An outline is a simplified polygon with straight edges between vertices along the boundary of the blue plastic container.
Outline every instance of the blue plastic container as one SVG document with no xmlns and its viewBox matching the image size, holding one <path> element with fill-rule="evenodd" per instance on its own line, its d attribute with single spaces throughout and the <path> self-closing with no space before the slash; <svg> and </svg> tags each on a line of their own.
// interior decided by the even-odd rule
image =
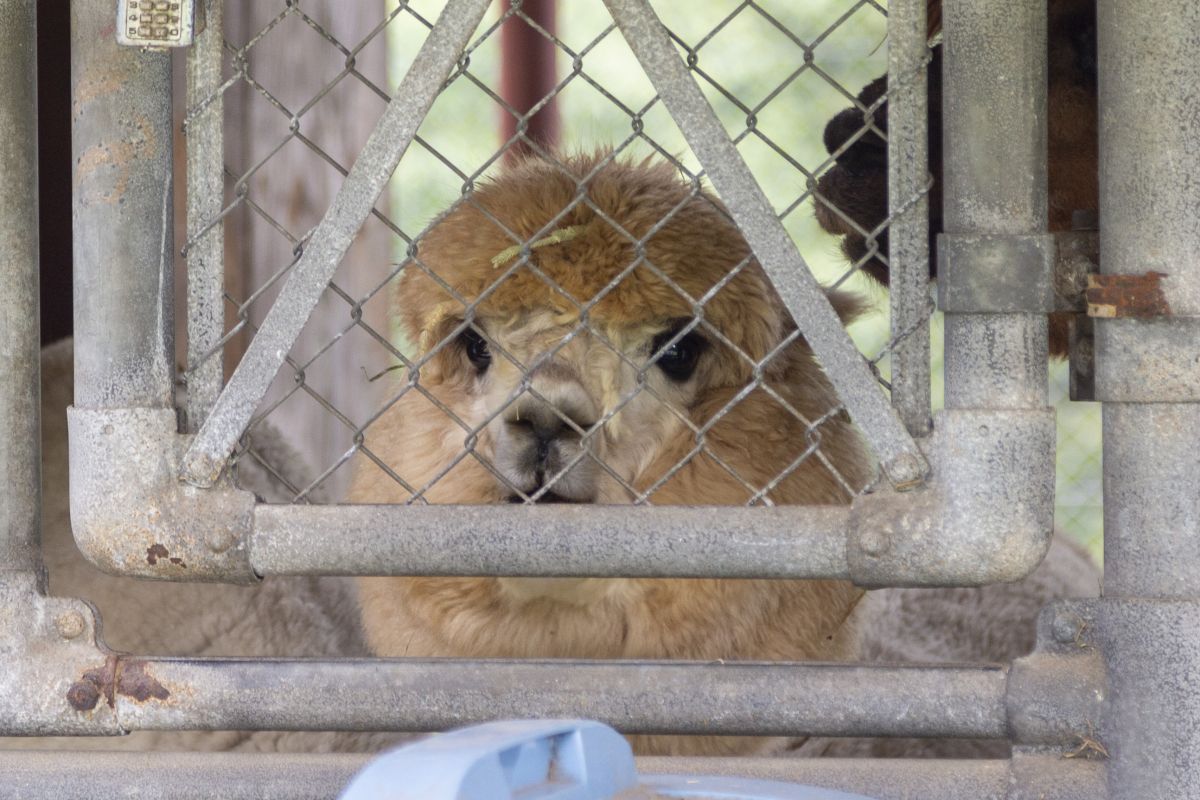
<svg viewBox="0 0 1200 800">
<path fill-rule="evenodd" d="M 795 784 L 728 777 L 661 775 L 638 777 L 630 747 L 624 738 L 609 726 L 586 720 L 518 720 L 482 724 L 431 737 L 382 754 L 360 771 L 340 795 L 340 800 L 650 800 L 655 797 L 700 800 L 872 800 L 863 796 Z"/>
</svg>

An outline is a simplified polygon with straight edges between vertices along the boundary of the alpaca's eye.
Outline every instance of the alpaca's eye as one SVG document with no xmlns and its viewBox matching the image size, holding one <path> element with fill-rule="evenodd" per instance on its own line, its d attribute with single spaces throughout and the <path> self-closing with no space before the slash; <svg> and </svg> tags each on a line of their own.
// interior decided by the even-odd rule
<svg viewBox="0 0 1200 800">
<path fill-rule="evenodd" d="M 486 371 L 492 360 L 492 356 L 487 341 L 473 329 L 468 328 L 459 335 L 459 341 L 471 363 L 475 366 L 480 374 Z"/>
<path fill-rule="evenodd" d="M 657 335 L 651 344 L 652 359 L 654 354 L 659 353 L 655 363 L 668 379 L 678 382 L 683 382 L 689 379 L 694 372 L 700 356 L 707 345 L 707 341 L 696 333 L 690 332 L 668 345 L 678 333 L 678 327 Z"/>
</svg>

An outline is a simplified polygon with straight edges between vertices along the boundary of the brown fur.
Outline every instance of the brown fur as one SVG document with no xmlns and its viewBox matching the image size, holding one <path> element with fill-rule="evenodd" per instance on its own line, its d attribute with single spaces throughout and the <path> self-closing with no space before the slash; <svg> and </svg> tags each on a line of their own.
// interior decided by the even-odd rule
<svg viewBox="0 0 1200 800">
<path fill-rule="evenodd" d="M 1098 158 L 1095 45 L 1096 31 L 1094 0 L 1048 0 L 1048 83 L 1047 158 L 1050 231 L 1070 230 L 1073 211 L 1098 209 Z M 863 112 L 856 107 L 839 112 L 827 125 L 824 143 L 837 162 L 820 178 L 815 211 L 819 224 L 828 231 L 842 237 L 842 252 L 851 263 L 861 263 L 865 273 L 887 285 L 889 268 L 875 253 L 886 256 L 888 243 L 886 229 L 870 240 L 869 234 L 888 217 L 886 142 L 872 131 L 863 133 Z M 943 231 L 941 182 L 942 158 L 941 45 L 933 47 L 928 76 L 929 163 L 935 179 L 929 196 L 930 274 L 936 274 L 936 236 Z M 1053 314 L 1050 319 L 1050 354 L 1059 356 L 1067 354 L 1069 315 Z M 885 75 L 869 83 L 856 98 L 867 109 L 884 95 L 887 85 Z M 928 5 L 931 34 L 936 33 L 941 23 L 940 1 L 932 0 Z M 874 125 L 887 133 L 887 102 L 871 114 Z"/>
<path fill-rule="evenodd" d="M 639 394 L 607 422 L 593 444 L 638 492 L 648 491 L 697 445 L 691 426 L 703 426 L 753 380 L 751 365 L 734 347 L 759 361 L 795 328 L 737 229 L 717 202 L 688 186 L 667 164 L 626 164 L 595 156 L 567 159 L 564 170 L 545 161 L 529 160 L 487 185 L 433 227 L 418 250 L 420 261 L 466 301 L 475 301 L 507 269 L 515 270 L 479 304 L 474 323 L 528 366 L 572 329 L 580 305 L 593 299 L 627 266 L 638 265 L 588 312 L 589 325 L 634 360 L 649 356 L 645 342 L 673 319 L 692 316 L 691 303 L 638 259 L 633 239 L 645 239 L 645 258 L 695 299 L 734 270 L 741 270 L 704 305 L 704 319 L 731 342 L 724 346 L 712 334 L 693 381 L 679 388 L 647 369 L 646 381 L 667 403 Z M 790 660 L 847 658 L 853 633 L 846 621 L 862 594 L 848 583 L 833 581 L 622 579 L 369 578 L 359 581 L 364 623 L 370 644 L 380 655 L 409 656 Z M 766 364 L 763 381 L 779 398 L 760 388 L 748 394 L 706 433 L 707 454 L 693 457 L 648 497 L 654 504 L 737 505 L 752 499 L 745 483 L 761 488 L 801 456 L 809 442 L 807 426 L 785 409 L 786 403 L 810 421 L 826 417 L 816 430 L 822 455 L 843 480 L 818 458 L 807 458 L 767 495 L 773 504 L 843 504 L 872 477 L 872 469 L 857 436 L 837 405 L 833 390 L 802 340 L 795 340 Z M 365 446 L 410 486 L 420 487 L 445 470 L 462 448 L 466 432 L 420 391 L 409 389 L 367 432 Z M 481 424 L 485 411 L 478 406 L 493 380 L 515 387 L 519 370 L 498 352 L 487 376 L 478 378 L 452 338 L 420 371 L 419 386 L 470 426 Z M 597 334 L 581 333 L 553 357 L 555 381 L 569 380 L 606 412 L 617 406 L 635 384 L 634 369 L 615 358 Z M 424 271 L 409 267 L 400 284 L 399 314 L 409 335 L 429 346 L 444 338 L 463 318 L 464 306 Z M 500 503 L 511 493 L 481 461 L 501 458 L 491 424 L 480 430 L 475 457 L 460 460 L 422 495 L 431 502 Z M 567 226 L 586 226 L 572 241 L 534 249 L 530 261 L 571 295 L 566 299 L 516 259 L 494 268 L 490 259 L 514 243 L 497 222 L 526 242 Z M 410 501 L 410 493 L 369 459 L 360 460 L 349 499 L 360 504 Z M 729 753 L 746 751 L 752 742 L 733 738 L 634 737 L 643 753 Z M 601 474 L 598 502 L 631 502 L 628 490 Z M 856 309 L 851 297 L 835 293 L 830 297 L 845 315 Z M 590 203 L 574 205 L 578 181 L 584 181 Z"/>
</svg>

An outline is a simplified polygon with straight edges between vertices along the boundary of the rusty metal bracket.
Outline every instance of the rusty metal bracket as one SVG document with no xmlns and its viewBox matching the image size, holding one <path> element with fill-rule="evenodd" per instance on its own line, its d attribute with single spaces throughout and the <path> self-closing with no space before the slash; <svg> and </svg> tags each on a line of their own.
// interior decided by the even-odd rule
<svg viewBox="0 0 1200 800">
<path fill-rule="evenodd" d="M 82 600 L 47 597 L 39 592 L 35 575 L 28 572 L 13 572 L 0 577 L 0 609 L 4 610 L 0 629 L 0 652 L 4 652 L 6 664 L 0 680 L 0 725 L 6 735 L 38 736 L 45 735 L 117 735 L 122 733 L 114 710 L 108 704 L 92 703 L 92 707 L 84 710 L 76 704 L 81 695 L 76 685 L 81 675 L 106 659 L 108 654 L 101 644 L 99 618 L 91 606 Z"/>
<path fill-rule="evenodd" d="M 1150 271 L 1140 275 L 1093 274 L 1088 276 L 1086 294 L 1087 314 L 1092 317 L 1107 318 L 1126 318 L 1147 319 L 1168 316 L 1172 313 L 1161 285 L 1162 278 L 1167 277 L 1163 272 Z"/>
</svg>

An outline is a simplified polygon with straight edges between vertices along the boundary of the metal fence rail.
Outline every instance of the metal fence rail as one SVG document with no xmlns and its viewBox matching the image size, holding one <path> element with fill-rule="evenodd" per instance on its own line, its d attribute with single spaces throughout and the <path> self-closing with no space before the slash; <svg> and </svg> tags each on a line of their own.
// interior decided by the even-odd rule
<svg viewBox="0 0 1200 800">
<path fill-rule="evenodd" d="M 1048 547 L 1053 511 L 1054 413 L 1046 408 L 1046 313 L 1053 310 L 1054 241 L 1046 231 L 1046 32 L 1043 2 L 944 0 L 946 233 L 940 245 L 940 303 L 946 312 L 946 403 L 929 437 L 924 2 L 894 1 L 889 26 L 893 381 L 886 397 L 813 280 L 774 209 L 698 85 L 699 73 L 643 0 L 608 0 L 607 7 L 840 394 L 840 406 L 805 424 L 810 433 L 844 408 L 862 430 L 892 486 L 850 487 L 848 505 L 759 507 L 767 486 L 744 508 L 623 506 L 421 506 L 423 487 L 409 487 L 411 506 L 265 506 L 231 482 L 227 463 L 351 242 L 410 143 L 439 91 L 455 80 L 476 81 L 463 54 L 488 5 L 484 0 L 450 0 L 321 224 L 300 245 L 281 295 L 228 386 L 220 392 L 222 227 L 220 3 L 190 60 L 191 91 L 206 101 L 187 121 L 197 143 L 189 161 L 190 334 L 187 433 L 178 433 L 171 331 L 171 148 L 169 56 L 116 46 L 107 2 L 75 0 L 73 18 L 76 185 L 77 394 L 71 417 L 72 518 L 81 551 L 111 572 L 162 579 L 249 582 L 274 574 L 843 578 L 862 586 L 969 586 L 1023 578 Z M 1030 798 L 1176 798 L 1200 794 L 1200 698 L 1189 680 L 1200 662 L 1195 481 L 1200 399 L 1195 362 L 1200 297 L 1197 99 L 1179 87 L 1200 85 L 1200 10 L 1161 0 L 1132 5 L 1099 0 L 1103 136 L 1102 233 L 1105 278 L 1162 271 L 1162 314 L 1097 319 L 1097 395 L 1104 403 L 1108 575 L 1102 600 L 1060 604 L 1042 614 L 1036 653 L 1008 665 L 900 666 L 768 663 L 161 659 L 108 652 L 89 606 L 44 596 L 36 540 L 38 506 L 36 257 L 30 147 L 0 148 L 0 241 L 5 242 L 0 293 L 0 479 L 9 500 L 0 508 L 0 603 L 8 621 L 0 635 L 14 668 L 0 682 L 0 733 L 23 735 L 116 735 L 135 730 L 424 730 L 502 716 L 581 714 L 644 733 L 997 738 L 1015 744 L 1011 761 L 882 763 L 647 760 L 650 769 L 771 775 L 892 797 Z M 1 796 L 74 796 L 145 790 L 144 796 L 256 796 L 294 793 L 297 778 L 313 796 L 329 796 L 361 762 L 359 757 L 0 754 Z M 33 141 L 33 2 L 0 0 L 0 128 L 18 145 Z M 537 238 L 517 240 L 500 280 L 530 263 Z M 1065 760 L 1056 755 L 1079 741 L 1110 761 Z M 351 421 L 355 454 L 372 455 L 358 423 Z M 413 246 L 402 268 L 429 271 Z M 387 345 L 415 374 L 424 361 Z M 589 333 L 585 307 L 569 338 Z M 705 298 L 692 298 L 700 326 Z"/>
<path fill-rule="evenodd" d="M 335 796 L 367 759 L 359 755 L 304 754 L 300 755 L 154 753 L 138 754 L 112 753 L 89 754 L 89 773 L 63 772 L 59 753 L 29 751 L 20 753 L 0 753 L 0 767 L 8 779 L 0 789 L 0 798 L 15 800 L 40 794 L 60 798 L 108 796 L 131 790 L 147 800 L 188 800 L 219 796 L 228 800 L 247 800 L 284 795 L 295 800 L 321 800 Z M 861 759 L 762 760 L 752 759 L 639 758 L 638 773 L 691 774 L 735 774 L 824 786 L 836 785 L 869 796 L 957 800 L 968 785 L 977 800 L 1009 800 L 1014 782 L 1031 788 L 1032 796 L 1064 800 L 1092 800 L 1105 794 L 1103 765 L 1086 761 L 1066 762 L 1046 756 L 1026 756 L 1011 762 L 986 760 L 865 761 Z"/>
</svg>

